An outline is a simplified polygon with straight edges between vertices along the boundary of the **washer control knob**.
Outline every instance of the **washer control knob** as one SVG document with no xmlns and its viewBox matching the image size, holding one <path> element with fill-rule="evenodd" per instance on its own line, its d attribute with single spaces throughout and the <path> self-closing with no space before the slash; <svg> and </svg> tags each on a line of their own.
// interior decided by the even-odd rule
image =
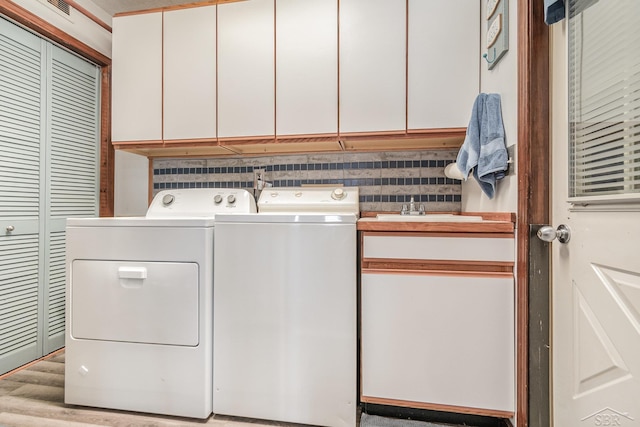
<svg viewBox="0 0 640 427">
<path fill-rule="evenodd" d="M 175 200 L 175 197 L 171 194 L 167 194 L 163 196 L 162 201 L 162 202 L 164 206 L 168 206 L 172 204 Z"/>
<path fill-rule="evenodd" d="M 235 203 L 236 199 L 235 195 L 231 194 L 229 196 L 228 194 L 227 200 L 229 204 L 231 204 Z"/>
<path fill-rule="evenodd" d="M 221 203 L 223 199 L 221 195 L 218 194 L 214 196 L 214 202 L 215 204 L 219 204 Z"/>
<path fill-rule="evenodd" d="M 341 188 L 337 188 L 332 192 L 331 197 L 335 200 L 339 200 L 343 199 L 346 195 L 345 191 Z"/>
</svg>

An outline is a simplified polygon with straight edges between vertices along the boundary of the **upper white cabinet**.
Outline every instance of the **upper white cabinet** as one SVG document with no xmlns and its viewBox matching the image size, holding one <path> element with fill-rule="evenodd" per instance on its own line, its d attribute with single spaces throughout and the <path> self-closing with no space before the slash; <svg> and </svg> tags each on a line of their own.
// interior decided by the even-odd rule
<svg viewBox="0 0 640 427">
<path fill-rule="evenodd" d="M 409 0 L 408 31 L 408 129 L 467 127 L 473 102 L 479 92 L 480 58 L 479 46 L 480 32 L 480 5 L 478 1 L 460 0 Z"/>
<path fill-rule="evenodd" d="M 338 30 L 337 25 L 338 9 L 337 0 L 276 0 L 276 135 L 337 133 L 338 121 Z"/>
<path fill-rule="evenodd" d="M 275 33 L 274 22 L 274 0 L 252 0 L 218 5 L 218 136 L 222 138 L 227 137 L 249 137 L 275 135 L 275 114 L 274 37 Z"/>
<path fill-rule="evenodd" d="M 112 53 L 113 57 L 112 70 L 112 141 L 162 140 L 162 12 L 118 17 L 113 22 Z"/>
<path fill-rule="evenodd" d="M 405 130 L 406 126 L 406 0 L 340 0 L 340 132 L 356 132 Z"/>
<path fill-rule="evenodd" d="M 164 58 L 164 140 L 216 138 L 216 5 L 210 6 L 166 11 L 164 15 L 164 31 L 163 36 Z"/>
<path fill-rule="evenodd" d="M 480 1 L 467 0 L 251 0 L 120 16 L 113 19 L 112 138 L 117 145 L 127 149 L 127 142 L 186 142 L 223 140 L 224 145 L 251 140 L 274 141 L 274 137 L 345 135 L 344 141 L 356 141 L 358 134 L 396 134 L 401 139 L 407 131 L 417 135 L 426 130 L 456 128 L 462 137 L 470 116 L 470 110 L 479 91 L 480 65 Z M 368 140 L 362 140 L 360 147 L 375 148 Z M 163 145 L 149 144 L 153 149 Z"/>
</svg>

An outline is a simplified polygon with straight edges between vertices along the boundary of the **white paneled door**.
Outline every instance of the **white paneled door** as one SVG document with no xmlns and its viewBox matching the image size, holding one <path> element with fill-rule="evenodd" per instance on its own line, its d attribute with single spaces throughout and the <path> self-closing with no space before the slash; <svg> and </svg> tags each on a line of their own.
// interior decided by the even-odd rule
<svg viewBox="0 0 640 427">
<path fill-rule="evenodd" d="M 614 109 L 610 106 L 603 109 L 604 116 L 585 116 L 567 120 L 569 88 L 567 84 L 568 64 L 567 39 L 569 33 L 566 26 L 554 25 L 551 32 L 553 70 L 552 125 L 553 227 L 564 224 L 571 229 L 571 237 L 568 243 L 552 242 L 552 287 L 553 423 L 554 427 L 603 426 L 640 426 L 640 256 L 640 203 L 632 201 L 633 185 L 627 188 L 631 193 L 608 196 L 576 196 L 569 184 L 573 174 L 574 186 L 581 178 L 576 176 L 574 162 L 588 159 L 585 153 L 569 147 L 571 128 L 602 126 L 612 131 L 624 124 L 626 120 L 602 119 Z M 594 98 L 589 96 L 590 87 L 586 59 L 579 68 L 583 82 L 571 96 L 583 108 L 593 104 Z M 610 187 L 619 186 L 626 178 L 610 177 L 611 167 L 601 168 L 596 161 L 590 167 L 590 176 Z M 607 18 L 607 3 L 600 2 L 586 12 L 597 18 L 590 34 L 596 36 Z M 624 64 L 601 59 L 614 50 L 598 51 L 595 63 L 598 76 L 605 76 L 612 65 L 618 70 L 624 69 Z M 581 54 L 588 53 L 588 21 L 584 23 Z M 621 31 L 615 38 L 622 37 L 624 24 L 632 14 L 626 13 L 614 26 Z M 608 150 L 613 157 L 617 154 L 607 146 L 607 140 L 592 144 L 601 152 Z M 617 155 L 620 167 L 633 160 L 631 155 Z M 623 109 L 623 115 L 633 111 L 634 100 L 630 100 Z M 623 147 L 634 143 L 635 136 L 630 136 L 627 141 L 619 140 Z M 611 93 L 608 104 L 622 96 L 617 93 Z M 637 5 L 632 1 L 629 6 L 637 11 Z M 634 166 L 628 166 L 628 172 L 633 175 Z M 634 126 L 633 122 L 626 121 L 627 126 Z"/>
</svg>

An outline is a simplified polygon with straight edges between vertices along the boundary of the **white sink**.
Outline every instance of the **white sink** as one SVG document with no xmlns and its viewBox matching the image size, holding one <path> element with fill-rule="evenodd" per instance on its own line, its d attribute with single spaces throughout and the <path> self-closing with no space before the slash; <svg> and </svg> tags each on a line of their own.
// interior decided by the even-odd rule
<svg viewBox="0 0 640 427">
<path fill-rule="evenodd" d="M 437 214 L 415 215 L 387 214 L 377 214 L 377 219 L 380 221 L 403 222 L 480 222 L 484 219 L 480 216 L 470 216 L 450 214 Z"/>
</svg>

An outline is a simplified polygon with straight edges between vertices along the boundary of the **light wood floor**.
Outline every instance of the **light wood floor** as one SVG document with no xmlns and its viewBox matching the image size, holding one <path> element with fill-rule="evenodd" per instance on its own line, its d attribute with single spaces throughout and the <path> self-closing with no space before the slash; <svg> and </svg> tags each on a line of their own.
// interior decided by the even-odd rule
<svg viewBox="0 0 640 427">
<path fill-rule="evenodd" d="M 60 427 L 125 426 L 148 427 L 206 426 L 231 427 L 290 426 L 293 424 L 277 423 L 234 418 L 215 415 L 206 420 L 199 420 L 143 414 L 121 411 L 90 408 L 64 404 L 64 351 L 1 378 L 0 383 L 0 427 Z"/>
</svg>

